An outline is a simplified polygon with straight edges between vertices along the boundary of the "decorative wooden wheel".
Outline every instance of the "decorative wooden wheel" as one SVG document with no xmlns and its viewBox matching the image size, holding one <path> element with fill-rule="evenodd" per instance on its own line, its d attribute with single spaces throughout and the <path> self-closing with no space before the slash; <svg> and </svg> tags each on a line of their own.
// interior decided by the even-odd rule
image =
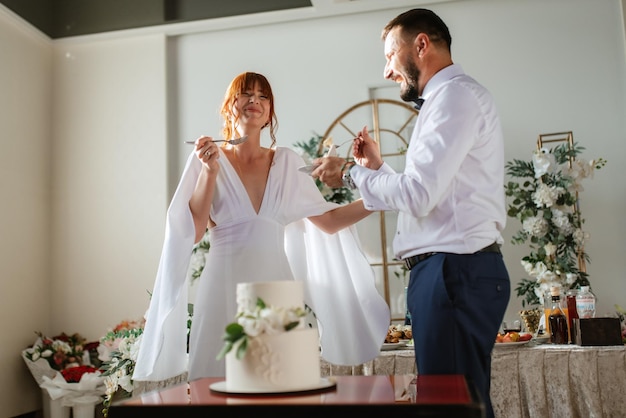
<svg viewBox="0 0 626 418">
<path fill-rule="evenodd" d="M 323 135 L 323 139 L 332 137 L 334 145 L 339 145 L 357 136 L 364 126 L 368 126 L 368 131 L 378 144 L 385 162 L 399 172 L 403 171 L 405 161 L 404 157 L 418 112 L 414 107 L 404 102 L 387 99 L 371 99 L 351 106 L 334 120 Z M 368 217 L 357 224 L 363 248 L 377 276 L 377 287 L 389 305 L 392 313 L 392 321 L 402 321 L 405 317 L 405 295 L 404 288 L 408 279 L 403 263 L 393 258 L 393 254 L 390 246 L 396 229 L 397 216 L 395 212 L 385 212 L 381 211 Z M 348 143 L 339 147 L 338 155 L 348 159 L 352 158 L 351 147 Z M 320 141 L 319 154 L 325 153 L 323 141 Z"/>
</svg>

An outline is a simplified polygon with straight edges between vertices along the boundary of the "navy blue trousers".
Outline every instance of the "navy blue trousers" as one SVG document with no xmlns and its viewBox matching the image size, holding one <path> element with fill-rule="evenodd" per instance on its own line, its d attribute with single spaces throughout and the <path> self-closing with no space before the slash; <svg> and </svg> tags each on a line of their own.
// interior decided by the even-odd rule
<svg viewBox="0 0 626 418">
<path fill-rule="evenodd" d="M 463 374 L 474 384 L 485 405 L 486 417 L 493 417 L 490 394 L 491 353 L 510 298 L 510 280 L 501 254 L 486 252 L 471 254 L 459 254 L 438 253 L 420 262 L 411 270 L 407 296 L 407 305 L 411 314 L 417 370 L 419 374 Z"/>
</svg>

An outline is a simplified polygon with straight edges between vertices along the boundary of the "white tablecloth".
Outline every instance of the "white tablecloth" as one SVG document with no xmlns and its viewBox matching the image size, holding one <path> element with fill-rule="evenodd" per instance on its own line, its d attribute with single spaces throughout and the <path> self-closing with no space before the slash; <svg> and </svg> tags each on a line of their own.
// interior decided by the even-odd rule
<svg viewBox="0 0 626 418">
<path fill-rule="evenodd" d="M 341 375 L 408 375 L 417 373 L 416 367 L 414 350 L 405 350 L 382 351 L 380 355 L 375 359 L 361 365 L 355 366 L 338 366 L 327 362 L 321 359 L 321 373 L 322 377 Z"/>
<path fill-rule="evenodd" d="M 624 393 L 626 386 L 626 350 L 624 346 L 590 347 L 583 347 L 575 345 L 546 345 L 494 349 L 492 357 L 491 397 L 496 417 L 516 418 L 521 417 L 565 417 L 570 418 L 607 417 L 626 417 L 626 397 Z"/>
<path fill-rule="evenodd" d="M 514 346 L 493 349 L 492 358 L 491 397 L 496 418 L 536 417 L 541 418 L 575 417 L 586 418 L 592 417 L 621 418 L 626 417 L 626 398 L 623 394 L 626 387 L 626 346 L 584 347 L 573 345 L 529 345 L 523 346 Z M 381 374 L 415 374 L 414 350 L 383 351 L 378 358 L 359 366 L 351 367 L 334 366 L 322 361 L 322 374 L 326 376 L 352 374 L 366 375 Z"/>
</svg>

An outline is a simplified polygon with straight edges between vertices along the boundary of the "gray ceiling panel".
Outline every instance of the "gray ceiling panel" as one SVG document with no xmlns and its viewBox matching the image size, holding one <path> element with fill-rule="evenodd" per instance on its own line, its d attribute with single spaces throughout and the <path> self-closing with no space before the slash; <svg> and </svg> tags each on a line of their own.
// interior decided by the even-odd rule
<svg viewBox="0 0 626 418">
<path fill-rule="evenodd" d="M 28 22 L 53 39 L 149 26 L 242 15 L 307 7 L 312 7 L 311 0 L 0 0 L 1 3 Z"/>
</svg>

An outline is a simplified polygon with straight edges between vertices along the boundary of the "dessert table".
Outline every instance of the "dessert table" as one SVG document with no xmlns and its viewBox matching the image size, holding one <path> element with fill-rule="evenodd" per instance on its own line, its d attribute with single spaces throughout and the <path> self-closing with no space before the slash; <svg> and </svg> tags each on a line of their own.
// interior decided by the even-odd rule
<svg viewBox="0 0 626 418">
<path fill-rule="evenodd" d="M 530 343 L 522 346 L 497 346 L 492 353 L 491 399 L 496 417 L 503 418 L 534 417 L 626 417 L 626 398 L 622 395 L 626 387 L 626 346 L 589 346 L 544 344 L 538 345 Z M 416 374 L 414 350 L 383 351 L 376 359 L 358 366 L 338 366 L 322 361 L 322 374 L 326 376 L 345 375 Z"/>
<path fill-rule="evenodd" d="M 395 414 L 417 417 L 453 416 L 458 417 L 484 417 L 484 408 L 473 387 L 469 386 L 464 377 L 459 375 L 425 376 L 406 375 L 400 376 L 373 376 L 353 375 L 324 378 L 333 384 L 327 389 L 287 394 L 269 394 L 247 395 L 212 390 L 211 386 L 223 382 L 224 378 L 205 378 L 148 392 L 112 404 L 109 410 L 109 418 L 118 418 L 152 416 L 173 416 L 178 415 L 188 417 L 225 417 L 255 415 L 271 416 L 277 418 L 296 416 L 302 418 L 310 417 L 343 418 L 356 415 L 362 418 L 378 418 Z"/>
<path fill-rule="evenodd" d="M 496 348 L 492 354 L 492 362 L 491 397 L 496 417 L 516 418 L 521 417 L 596 417 L 614 418 L 626 416 L 626 398 L 623 394 L 626 387 L 626 346 L 590 346 L 544 344 L 535 346 L 530 345 L 518 348 Z"/>
</svg>

